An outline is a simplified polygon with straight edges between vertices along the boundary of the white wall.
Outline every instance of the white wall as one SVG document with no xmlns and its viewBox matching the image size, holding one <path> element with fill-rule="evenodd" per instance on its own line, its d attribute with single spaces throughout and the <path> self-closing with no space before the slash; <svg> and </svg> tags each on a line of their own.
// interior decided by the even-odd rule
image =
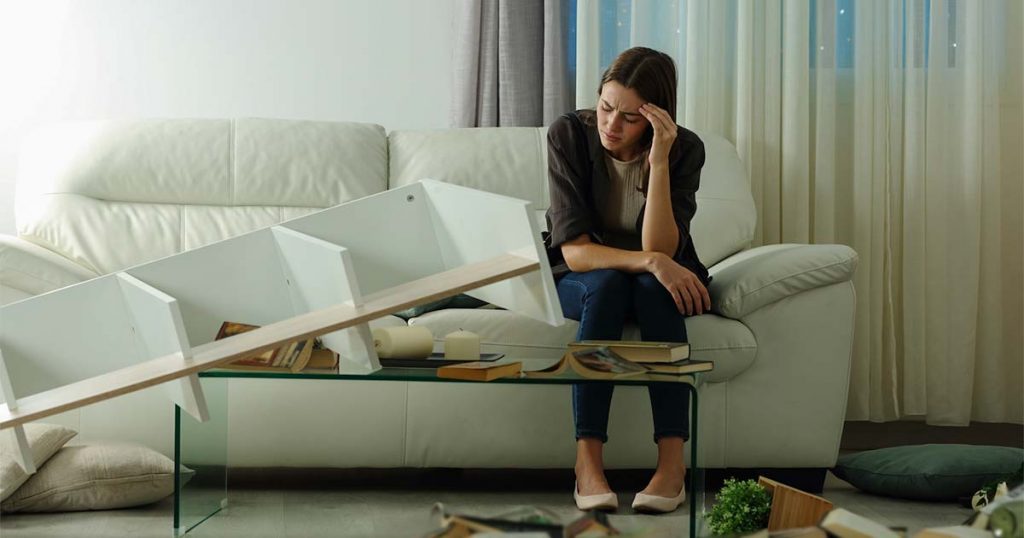
<svg viewBox="0 0 1024 538">
<path fill-rule="evenodd" d="M 450 105 L 453 0 L 14 0 L 0 2 L 0 233 L 14 233 L 14 185 L 18 146 L 34 126 L 56 121 L 136 117 L 264 117 L 375 122 L 389 129 L 447 127 Z"/>
</svg>

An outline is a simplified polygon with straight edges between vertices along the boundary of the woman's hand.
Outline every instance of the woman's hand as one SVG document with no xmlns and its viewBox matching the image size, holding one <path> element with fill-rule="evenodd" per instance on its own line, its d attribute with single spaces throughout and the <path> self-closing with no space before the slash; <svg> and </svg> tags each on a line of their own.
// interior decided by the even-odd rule
<svg viewBox="0 0 1024 538">
<path fill-rule="evenodd" d="M 653 129 L 652 147 L 649 153 L 649 163 L 652 168 L 659 165 L 667 166 L 669 154 L 677 134 L 677 126 L 666 110 L 650 103 L 646 103 L 639 108 L 639 112 L 648 120 Z"/>
<path fill-rule="evenodd" d="M 711 305 L 710 297 L 706 288 L 700 280 L 693 272 L 679 264 L 663 253 L 656 253 L 650 267 L 650 271 L 671 295 L 680 313 L 687 315 L 699 315 L 706 311 L 710 311 Z"/>
</svg>

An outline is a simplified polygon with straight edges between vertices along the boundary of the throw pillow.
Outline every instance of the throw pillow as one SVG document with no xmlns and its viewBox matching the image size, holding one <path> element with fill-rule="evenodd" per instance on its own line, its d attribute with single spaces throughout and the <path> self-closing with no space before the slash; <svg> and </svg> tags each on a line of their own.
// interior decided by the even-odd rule
<svg viewBox="0 0 1024 538">
<path fill-rule="evenodd" d="M 486 302 L 480 300 L 465 294 L 459 294 L 454 296 L 448 297 L 429 303 L 418 305 L 402 311 L 396 312 L 392 314 L 406 320 L 417 317 L 429 312 L 446 308 L 478 308 L 487 304 Z"/>
<path fill-rule="evenodd" d="M 174 485 L 174 462 L 167 457 L 149 448 L 137 445 L 106 443 L 65 447 L 55 455 L 13 495 L 0 505 L 1 512 L 49 512 L 124 508 L 153 503 L 173 493 Z"/>
<path fill-rule="evenodd" d="M 33 460 L 38 471 L 58 450 L 78 433 L 74 430 L 60 425 L 37 423 L 31 423 L 24 426 L 26 437 L 32 453 Z M 0 501 L 7 499 L 25 482 L 29 479 L 29 475 L 22 469 L 18 462 L 18 446 L 12 431 L 0 434 Z"/>
<path fill-rule="evenodd" d="M 1010 474 L 1019 469 L 1024 458 L 1024 449 L 1005 447 L 952 444 L 929 444 L 886 448 L 840 456 L 833 471 L 836 476 L 869 493 L 901 498 L 932 501 L 951 500 L 971 495 L 987 483 Z"/>
</svg>

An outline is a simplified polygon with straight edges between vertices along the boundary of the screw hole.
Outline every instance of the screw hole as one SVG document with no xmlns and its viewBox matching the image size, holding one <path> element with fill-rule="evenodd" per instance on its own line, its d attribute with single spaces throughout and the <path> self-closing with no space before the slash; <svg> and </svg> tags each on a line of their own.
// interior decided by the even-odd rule
<svg viewBox="0 0 1024 538">
<path fill-rule="evenodd" d="M 409 202 L 415 201 L 413 200 L 415 199 L 414 195 L 410 195 L 412 194 L 408 195 L 407 196 L 406 200 Z"/>
</svg>

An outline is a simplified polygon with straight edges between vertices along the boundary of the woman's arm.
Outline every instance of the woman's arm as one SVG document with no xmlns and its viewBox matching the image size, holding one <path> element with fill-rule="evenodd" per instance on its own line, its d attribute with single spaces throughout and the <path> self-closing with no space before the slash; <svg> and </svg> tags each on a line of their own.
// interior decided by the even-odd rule
<svg viewBox="0 0 1024 538">
<path fill-rule="evenodd" d="M 679 242 L 679 232 L 673 212 L 667 158 L 663 163 L 650 167 L 650 173 L 641 237 L 643 250 L 659 252 L 671 257 L 677 250 Z"/>
<path fill-rule="evenodd" d="M 680 313 L 687 315 L 698 315 L 710 309 L 710 297 L 706 289 L 695 274 L 677 263 L 669 256 L 660 252 L 636 251 L 624 250 L 593 243 L 588 234 L 583 234 L 561 245 L 561 252 L 570 270 L 577 272 L 584 272 L 600 269 L 614 269 L 631 273 L 650 272 L 668 290 Z"/>
<path fill-rule="evenodd" d="M 611 247 L 592 242 L 588 234 L 582 234 L 574 239 L 564 242 L 561 246 L 561 251 L 569 269 L 576 272 L 585 272 L 598 269 L 615 269 L 631 273 L 649 272 L 655 263 L 655 259 L 660 253 L 624 250 Z"/>
<path fill-rule="evenodd" d="M 650 103 L 646 103 L 638 109 L 650 123 L 653 130 L 652 146 L 649 155 L 649 176 L 641 237 L 643 250 L 663 253 L 671 257 L 676 252 L 680 240 L 680 236 L 672 206 L 669 166 L 669 155 L 676 138 L 677 126 L 666 111 Z"/>
</svg>

